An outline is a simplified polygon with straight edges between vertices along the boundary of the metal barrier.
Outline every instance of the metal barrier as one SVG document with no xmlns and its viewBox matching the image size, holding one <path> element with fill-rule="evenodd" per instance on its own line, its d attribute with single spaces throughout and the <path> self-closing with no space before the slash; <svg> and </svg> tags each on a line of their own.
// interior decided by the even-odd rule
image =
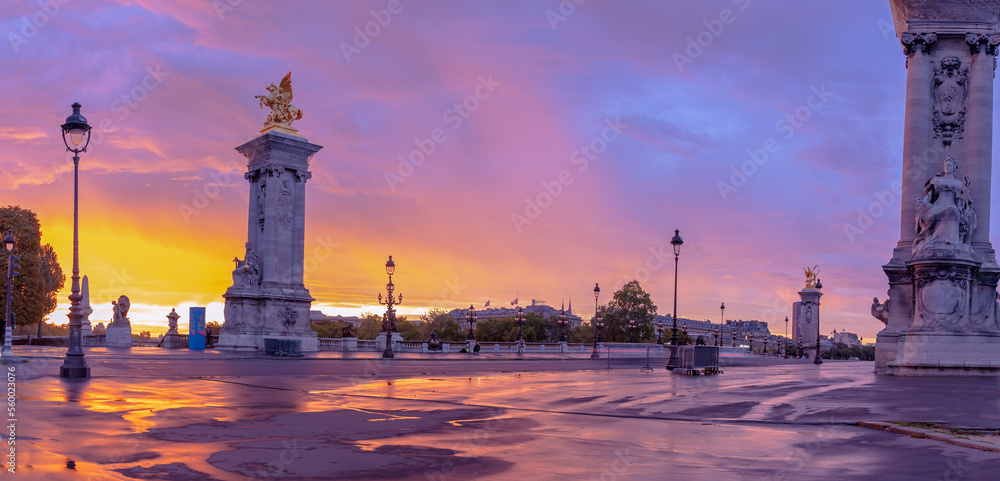
<svg viewBox="0 0 1000 481">
<path fill-rule="evenodd" d="M 605 345 L 605 355 L 607 361 L 607 365 L 606 369 L 611 370 L 613 365 L 636 366 L 640 366 L 642 371 L 654 371 L 653 364 L 662 362 L 664 366 L 669 358 L 670 347 L 666 345 L 630 344 L 624 345 Z"/>
<path fill-rule="evenodd" d="M 302 356 L 301 341 L 300 339 L 288 339 L 264 338 L 264 350 L 266 355 L 295 356 Z"/>
<path fill-rule="evenodd" d="M 695 374 L 702 370 L 707 374 L 713 374 L 720 373 L 719 366 L 719 346 L 714 346 L 697 345 L 693 346 L 683 346 L 680 353 L 679 366 L 679 371 L 691 374 Z"/>
</svg>

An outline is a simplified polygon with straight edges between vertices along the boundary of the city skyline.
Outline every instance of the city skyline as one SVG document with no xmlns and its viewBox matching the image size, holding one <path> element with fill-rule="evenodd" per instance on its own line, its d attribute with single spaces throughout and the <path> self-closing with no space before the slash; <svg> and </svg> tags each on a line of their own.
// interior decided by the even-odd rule
<svg viewBox="0 0 1000 481">
<path fill-rule="evenodd" d="M 305 114 L 295 125 L 310 142 L 325 146 L 313 159 L 306 194 L 305 282 L 321 311 L 331 315 L 382 311 L 375 298 L 386 282 L 383 265 L 390 254 L 398 264 L 394 282 L 406 299 L 398 311 L 411 317 L 426 307 L 505 306 L 515 299 L 577 300 L 576 312 L 586 320 L 593 314 L 593 285 L 601 285 L 601 305 L 627 280 L 638 279 L 664 316 L 671 313 L 674 287 L 671 237 L 677 228 L 685 241 L 679 260 L 678 317 L 718 322 L 723 301 L 726 319 L 761 320 L 779 335 L 805 278 L 801 268 L 818 264 L 823 285 L 821 332 L 848 330 L 870 340 L 883 325 L 869 314 L 872 297 L 884 298 L 888 282 L 881 269 L 898 240 L 905 63 L 887 3 L 850 1 L 851 6 L 723 0 L 687 5 L 538 2 L 421 4 L 394 0 L 332 5 L 276 5 L 220 2 L 101 2 L 3 5 L 0 24 L 7 40 L 3 70 L 9 115 L 0 130 L 3 203 L 34 210 L 42 223 L 42 242 L 53 244 L 68 278 L 72 257 L 72 164 L 57 130 L 77 100 L 94 130 L 91 146 L 80 158 L 80 264 L 91 286 L 92 324 L 110 319 L 110 301 L 123 294 L 132 298 L 132 323 L 166 325 L 166 314 L 175 306 L 186 326 L 187 306 L 209 306 L 209 319 L 222 321 L 222 294 L 231 282 L 232 257 L 243 257 L 248 198 L 244 159 L 232 149 L 257 134 L 266 115 L 252 98 L 291 70 L 296 104 Z M 69 281 L 50 322 L 66 323 Z"/>
</svg>

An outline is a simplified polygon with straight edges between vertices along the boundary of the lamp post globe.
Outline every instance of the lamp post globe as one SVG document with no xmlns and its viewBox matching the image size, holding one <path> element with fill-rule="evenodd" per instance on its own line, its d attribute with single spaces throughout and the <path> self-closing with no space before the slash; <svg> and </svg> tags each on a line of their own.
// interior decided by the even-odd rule
<svg viewBox="0 0 1000 481">
<path fill-rule="evenodd" d="M 67 378 L 90 378 L 90 369 L 87 365 L 82 348 L 82 323 L 83 319 L 80 287 L 79 262 L 79 154 L 86 151 L 91 137 L 91 126 L 87 123 L 87 119 L 81 114 L 81 103 L 72 103 L 72 113 L 61 126 L 62 136 L 67 151 L 73 153 L 74 171 L 74 182 L 73 261 L 69 316 L 69 330 L 68 349 L 60 370 L 60 377 Z"/>
</svg>

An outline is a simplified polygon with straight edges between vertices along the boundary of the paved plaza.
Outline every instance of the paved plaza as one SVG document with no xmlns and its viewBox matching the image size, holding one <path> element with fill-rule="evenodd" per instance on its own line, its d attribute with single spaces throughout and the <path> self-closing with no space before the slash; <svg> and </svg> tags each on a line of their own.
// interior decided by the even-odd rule
<svg viewBox="0 0 1000 481">
<path fill-rule="evenodd" d="M 14 364 L 16 381 L 17 475 L 24 479 L 162 479 L 166 480 L 341 479 L 467 480 L 472 479 L 756 479 L 995 479 L 1000 471 L 1000 454 L 860 427 L 858 421 L 937 422 L 953 427 L 1000 428 L 1000 383 L 997 379 L 956 377 L 910 378 L 874 376 L 871 363 L 839 362 L 727 367 L 721 376 L 677 376 L 662 368 L 643 374 L 636 365 L 606 369 L 606 362 L 578 357 L 515 359 L 511 356 L 423 355 L 384 361 L 371 353 L 290 359 L 263 359 L 226 353 L 134 348 L 131 353 L 92 348 L 87 355 L 93 378 L 79 382 L 58 378 L 59 349 L 18 349 L 30 362 Z"/>
</svg>

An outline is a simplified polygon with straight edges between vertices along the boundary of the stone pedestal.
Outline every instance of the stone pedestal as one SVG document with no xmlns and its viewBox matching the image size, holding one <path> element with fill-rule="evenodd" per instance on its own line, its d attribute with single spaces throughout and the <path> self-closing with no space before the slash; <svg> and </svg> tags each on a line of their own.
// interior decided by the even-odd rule
<svg viewBox="0 0 1000 481">
<path fill-rule="evenodd" d="M 132 330 L 130 325 L 111 325 L 106 328 L 106 339 L 105 344 L 107 347 L 122 348 L 132 348 Z"/>
<path fill-rule="evenodd" d="M 819 311 L 820 303 L 820 297 L 824 294 L 814 287 L 808 287 L 799 292 L 800 297 L 799 310 L 798 316 L 801 321 L 801 335 L 803 351 L 806 353 L 806 358 L 813 359 L 818 355 L 816 348 L 820 333 L 820 329 L 819 325 L 820 319 Z"/>
<path fill-rule="evenodd" d="M 177 322 L 180 316 L 173 308 L 171 312 L 166 316 L 168 319 L 168 330 L 164 337 L 162 344 L 162 348 L 173 349 L 178 349 L 187 347 L 187 343 L 179 334 L 177 330 Z"/>
<path fill-rule="evenodd" d="M 889 279 L 888 300 L 874 303 L 872 313 L 886 325 L 876 336 L 876 374 L 983 374 L 1000 373 L 1000 349 L 992 348 L 1000 332 L 996 319 L 997 279 L 1000 273 L 989 237 L 990 229 L 994 63 L 1000 40 L 1000 0 L 986 0 L 979 2 L 929 2 L 914 0 L 891 0 L 894 24 L 906 57 L 907 77 L 903 155 L 900 239 L 883 269 Z M 955 209 L 966 212 L 965 200 L 976 214 L 969 223 L 963 214 L 960 239 L 927 240 L 928 230 L 919 219 L 944 214 L 927 207 L 937 202 L 934 179 L 953 178 L 961 188 L 952 186 L 946 194 L 962 200 Z M 953 174 L 944 171 L 942 160 L 950 156 L 958 166 Z"/>
<path fill-rule="evenodd" d="M 345 338 L 342 338 L 342 350 L 347 351 L 357 351 L 357 345 L 358 339 L 355 337 L 349 337 Z"/>
<path fill-rule="evenodd" d="M 317 334 L 308 325 L 312 298 L 303 283 L 305 220 L 305 183 L 312 176 L 308 170 L 310 158 L 323 147 L 309 143 L 301 136 L 279 130 L 269 130 L 235 149 L 248 159 L 248 172 L 244 175 L 250 185 L 248 228 L 245 259 L 237 261 L 233 276 L 233 284 L 225 293 L 224 322 L 216 349 L 243 351 L 263 351 L 263 338 L 301 339 L 303 352 L 318 352 Z"/>
</svg>

